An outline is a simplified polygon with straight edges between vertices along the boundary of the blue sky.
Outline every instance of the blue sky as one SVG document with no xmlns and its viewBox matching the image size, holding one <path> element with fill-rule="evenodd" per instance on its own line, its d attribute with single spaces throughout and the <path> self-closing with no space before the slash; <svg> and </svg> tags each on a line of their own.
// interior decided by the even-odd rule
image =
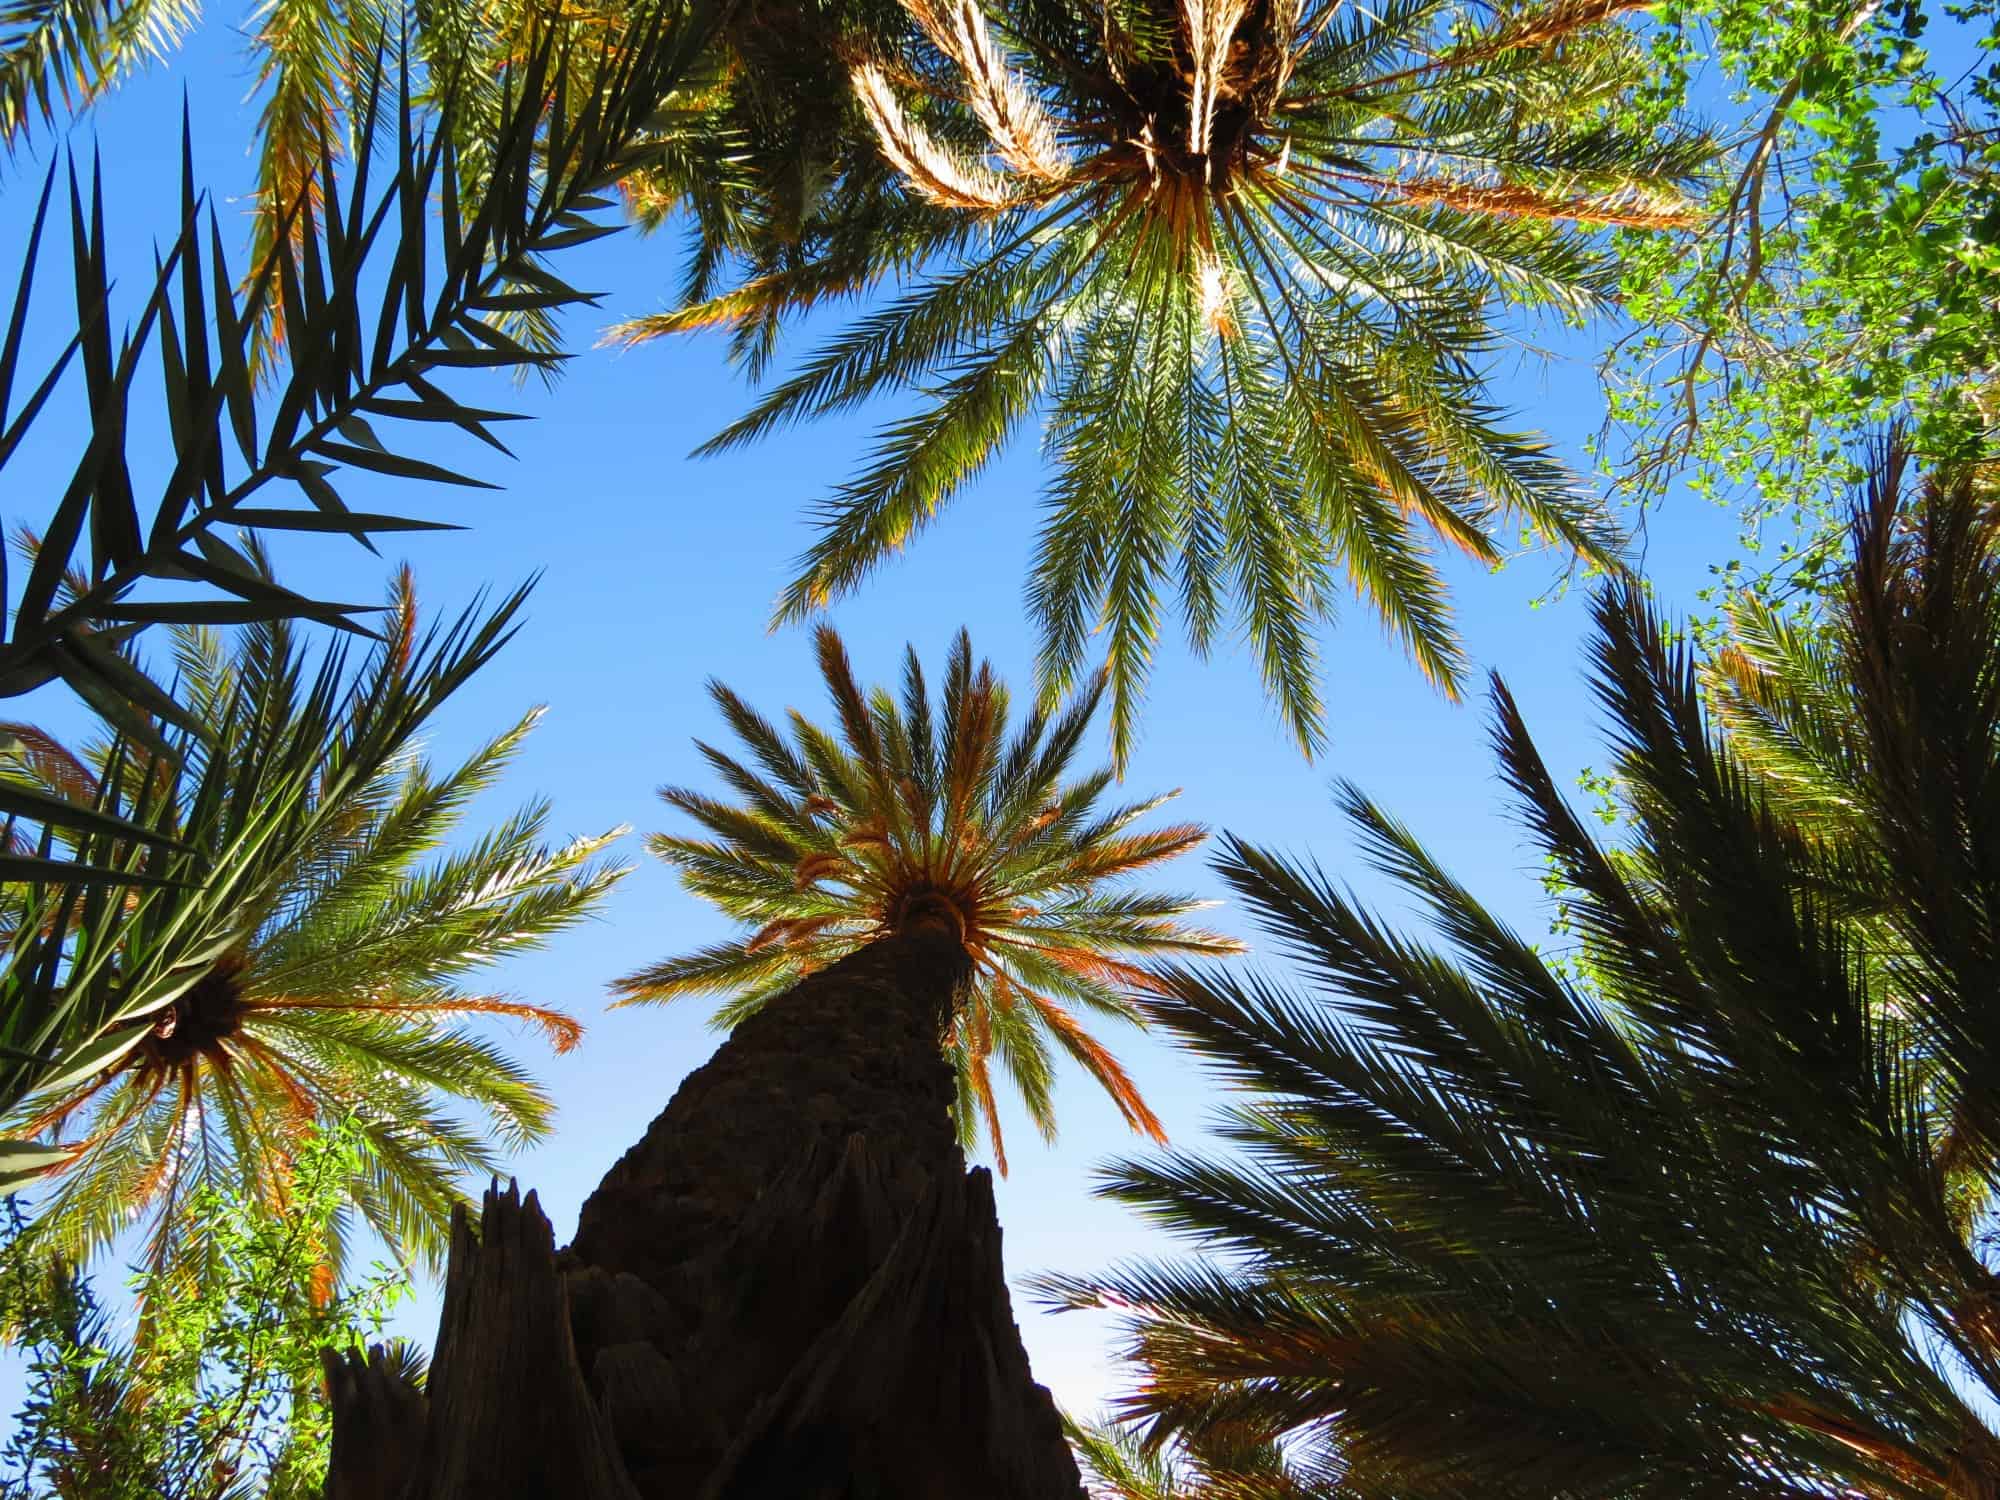
<svg viewBox="0 0 2000 1500">
<path fill-rule="evenodd" d="M 442 611 L 542 570 L 521 636 L 436 721 L 430 742 L 440 760 L 460 754 L 537 702 L 549 708 L 505 786 L 474 810 L 472 830 L 539 792 L 551 796 L 558 833 L 669 824 L 655 787 L 707 781 L 690 739 L 721 733 L 702 684 L 716 674 L 765 711 L 822 708 L 806 633 L 767 631 L 768 608 L 807 538 L 806 508 L 862 457 L 875 412 L 782 434 L 753 450 L 697 462 L 686 454 L 742 408 L 748 390 L 710 337 L 617 354 L 589 348 L 598 326 L 663 305 L 679 270 L 673 240 L 624 234 L 568 255 L 560 274 L 607 293 L 602 310 L 570 318 L 572 362 L 555 390 L 483 391 L 537 417 L 506 432 L 518 463 L 466 446 L 474 471 L 505 486 L 499 494 L 356 482 L 344 491 L 355 508 L 401 510 L 470 525 L 469 533 L 418 538 L 379 561 L 340 540 L 280 551 L 290 582 L 371 603 L 399 554 L 415 564 L 422 597 Z M 1505 814 L 1486 744 L 1484 704 L 1440 700 L 1357 604 L 1323 642 L 1333 745 L 1319 764 L 1305 763 L 1261 698 L 1252 660 L 1232 647 L 1197 663 L 1171 638 L 1163 645 L 1127 790 L 1184 789 L 1173 813 L 1311 858 L 1393 912 L 1401 906 L 1354 858 L 1326 788 L 1347 776 L 1408 822 L 1468 885 L 1530 936 L 1545 932 L 1536 861 Z M 518 1037 L 561 1105 L 555 1136 L 515 1164 L 567 1240 L 583 1196 L 718 1042 L 700 1006 L 605 1012 L 608 979 L 723 935 L 727 925 L 646 860 L 635 835 L 621 851 L 641 864 L 596 923 L 499 971 L 496 982 L 536 1002 L 570 1007 L 591 1029 L 576 1053 L 552 1060 Z M 899 560 L 833 614 L 865 679 L 891 677 L 906 640 L 934 663 L 960 624 L 1004 676 L 1026 689 L 1034 653 L 1021 590 L 1038 515 L 1039 461 L 1031 441 L 1020 443 Z M 177 58 L 114 95 L 66 138 L 82 153 L 101 147 L 123 309 L 135 308 L 150 270 L 151 241 L 175 220 L 182 92 L 192 102 L 198 171 L 239 229 L 255 113 L 236 23 L 216 19 Z M 1124 1211 L 1091 1197 L 1093 1166 L 1133 1145 L 1111 1107 L 1072 1071 L 1059 1094 L 1062 1140 L 1044 1151 L 1016 1111 L 1008 1116 L 1013 1174 L 997 1186 L 1009 1271 L 1082 1270 L 1171 1247 Z M 1453 568 L 1465 636 L 1475 662 L 1506 677 L 1559 776 L 1602 762 L 1593 704 L 1582 678 L 1583 595 L 1542 603 L 1556 567 L 1533 555 L 1496 574 Z M 1592 363 L 1606 329 L 1581 337 L 1543 330 L 1557 360 L 1504 359 L 1494 367 L 1495 395 L 1583 467 L 1581 445 L 1602 420 Z M 1074 1314 L 1051 1318 L 1020 1298 L 1015 1309 L 1038 1374 L 1068 1407 L 1088 1411 L 1119 1383 L 1104 1321 Z M 1735 542 L 1728 516 L 1682 495 L 1651 520 L 1645 560 L 1661 600 L 1683 610 Z M 1158 1039 L 1109 1034 L 1179 1144 L 1198 1140 L 1217 1097 L 1191 1064 Z M 45 516 L 79 444 L 83 417 L 74 402 L 51 412 L 9 472 L 2 510 L 9 529 Z M 12 281 L 34 188 L 55 138 L 44 133 L 31 151 L 0 167 L 0 274 Z M 55 235 L 30 342 L 45 352 L 67 330 L 66 233 Z M 77 723 L 72 705 L 50 696 L 4 710 L 58 727 Z M 427 1289 L 401 1326 L 427 1345 L 435 1331 L 435 1295 Z M 1219 898 L 1221 888 L 1197 859 L 1162 878 Z M 1250 938 L 1243 916 L 1224 905 L 1209 920 Z M 149 418 L 154 387 L 143 384 L 137 415 Z"/>
</svg>

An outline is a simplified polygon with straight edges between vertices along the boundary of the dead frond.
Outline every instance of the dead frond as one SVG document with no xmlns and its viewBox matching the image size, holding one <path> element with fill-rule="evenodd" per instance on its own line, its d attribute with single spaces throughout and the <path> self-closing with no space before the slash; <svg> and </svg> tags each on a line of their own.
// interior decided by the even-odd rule
<svg viewBox="0 0 2000 1500">
<path fill-rule="evenodd" d="M 922 197 L 943 207 L 989 212 L 1003 211 L 1020 201 L 999 176 L 979 164 L 964 160 L 909 117 L 878 66 L 867 61 L 853 68 L 851 76 L 856 96 L 875 133 L 882 155 Z"/>
<path fill-rule="evenodd" d="M 986 130 L 998 155 L 1014 173 L 1042 185 L 1068 182 L 1075 166 L 1058 137 L 1054 123 L 1027 85 L 1010 66 L 994 40 L 977 0 L 946 0 L 941 10 L 925 0 L 905 0 L 906 8 L 937 47 L 955 63 L 963 79 L 967 101 Z"/>
<path fill-rule="evenodd" d="M 1383 183 L 1401 200 L 1415 204 L 1446 207 L 1469 213 L 1559 221 L 1603 227 L 1667 230 L 1691 227 L 1700 219 L 1696 207 L 1684 199 L 1633 189 L 1601 194 L 1562 195 L 1523 185 L 1480 186 L 1437 179 L 1416 179 Z"/>
</svg>

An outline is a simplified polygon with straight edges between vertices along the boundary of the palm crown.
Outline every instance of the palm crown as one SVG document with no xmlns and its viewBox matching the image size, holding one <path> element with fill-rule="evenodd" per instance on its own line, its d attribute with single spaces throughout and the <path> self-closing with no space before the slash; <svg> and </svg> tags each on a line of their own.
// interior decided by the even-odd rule
<svg viewBox="0 0 2000 1500">
<path fill-rule="evenodd" d="M 832 733 L 792 711 L 789 738 L 718 681 L 710 694 L 749 753 L 747 762 L 704 744 L 701 752 L 739 800 L 731 802 L 680 787 L 663 791 L 665 801 L 695 818 L 713 837 L 653 834 L 650 848 L 677 869 L 685 886 L 750 927 L 741 937 L 646 969 L 618 982 L 627 1003 L 723 992 L 716 1024 L 730 1027 L 808 974 L 920 917 L 948 922 L 973 960 L 972 978 L 956 1000 L 943 1047 L 957 1074 L 956 1117 L 962 1143 L 974 1146 L 982 1123 L 1004 1172 L 1006 1158 L 990 1070 L 997 1059 L 1046 1139 L 1054 1137 L 1052 1047 L 1070 1056 L 1106 1090 L 1129 1125 L 1159 1139 L 1159 1123 L 1118 1061 L 1083 1027 L 1075 1011 L 1136 1021 L 1126 989 L 1140 974 L 1129 960 L 1142 955 L 1231 952 L 1238 944 L 1180 922 L 1202 903 L 1180 894 L 1103 887 L 1197 846 L 1205 832 L 1191 823 L 1128 831 L 1166 797 L 1102 808 L 1110 772 L 1066 779 L 1100 695 L 1095 686 L 1053 717 L 1037 710 L 1009 736 L 1007 693 L 961 631 L 953 645 L 937 708 L 914 650 L 906 658 L 900 701 L 882 688 L 863 695 L 837 634 L 824 626 L 817 635 L 819 662 L 839 723 Z"/>
<path fill-rule="evenodd" d="M 865 469 L 839 490 L 779 614 L 794 618 L 841 594 L 931 519 L 1032 413 L 1043 415 L 1054 473 L 1029 597 L 1042 634 L 1041 686 L 1057 695 L 1078 678 L 1095 624 L 1106 630 L 1115 754 L 1127 752 L 1165 597 L 1176 594 L 1198 651 L 1240 615 L 1286 721 L 1309 750 L 1322 738 L 1314 640 L 1344 573 L 1439 685 L 1456 692 L 1466 669 L 1425 532 L 1486 563 L 1499 558 L 1498 523 L 1521 522 L 1600 564 L 1615 546 L 1606 518 L 1535 441 L 1506 430 L 1482 391 L 1496 296 L 1580 315 L 1610 296 L 1617 267 L 1600 242 L 1606 228 L 1681 225 L 1690 212 L 1679 190 L 1707 149 L 1696 135 L 1634 136 L 1604 121 L 1605 108 L 1636 75 L 1636 44 L 1610 18 L 1621 0 L 1562 0 L 1475 26 L 1448 0 L 1397 0 L 1369 7 L 1291 0 L 905 0 L 926 42 L 910 58 L 858 60 L 853 84 L 904 200 L 895 208 L 867 173 L 834 185 L 818 236 L 769 250 L 747 236 L 749 280 L 673 312 L 622 325 L 626 340 L 722 322 L 755 358 L 775 317 L 903 270 L 916 280 L 814 354 L 708 446 L 720 449 L 905 384 L 924 390 L 919 410 L 889 426 Z"/>
<path fill-rule="evenodd" d="M 1237 844 L 1223 870 L 1328 997 L 1182 971 L 1166 976 L 1156 1014 L 1250 1096 L 1229 1121 L 1250 1162 L 1177 1157 L 1116 1167 L 1108 1188 L 1209 1250 L 1201 1266 L 1154 1265 L 1049 1287 L 1060 1299 L 1135 1309 L 1133 1350 L 1146 1376 L 1130 1407 L 1164 1433 L 1233 1423 L 1286 1441 L 1302 1479 L 1353 1496 L 1989 1496 L 2000 1464 L 1989 1415 L 2000 1381 L 1991 1209 L 2000 1179 L 2000 1035 L 1991 996 L 2000 882 L 2000 533 L 1990 501 L 1962 476 L 1907 503 L 1891 462 L 1857 513 L 1853 569 L 1827 624 L 1818 675 L 1793 677 L 1759 649 L 1762 700 L 1809 708 L 1805 736 L 1851 752 L 1819 785 L 1842 788 L 1840 820 L 1808 818 L 1760 765 L 1775 741 L 1746 758 L 1701 711 L 1694 668 L 1630 589 L 1599 601 L 1597 666 L 1633 814 L 1630 857 L 1610 858 L 1566 804 L 1504 691 L 1499 693 L 1499 754 L 1531 828 L 1567 882 L 1584 981 L 1559 972 L 1443 871 L 1406 829 L 1351 790 L 1345 799 L 1377 861 L 1428 908 L 1452 953 L 1393 935 L 1313 872 Z"/>
<path fill-rule="evenodd" d="M 549 1099 L 517 1063 L 459 1019 L 492 1015 L 528 1021 L 563 1051 L 582 1033 L 569 1015 L 467 985 L 468 973 L 576 923 L 625 871 L 592 860 L 615 833 L 549 846 L 546 803 L 531 804 L 456 851 L 437 855 L 473 797 L 496 781 L 538 715 L 531 714 L 443 773 L 409 747 L 424 713 L 413 714 L 357 769 L 351 754 L 410 684 L 450 677 L 474 643 L 479 660 L 497 643 L 486 631 L 416 634 L 415 598 L 406 572 L 395 590 L 388 640 L 364 672 L 343 678 L 338 650 L 313 674 L 285 622 L 251 627 L 229 648 L 207 630 L 177 627 L 177 659 L 186 705 L 214 737 L 184 736 L 177 748 L 194 766 L 187 794 L 156 808 L 160 830 L 203 854 L 234 883 L 213 902 L 200 883 L 151 909 L 100 982 L 137 986 L 142 944 L 171 927 L 178 959 L 163 1003 L 113 1025 L 93 1067 L 43 1088 L 17 1111 L 14 1128 L 68 1146 L 37 1197 L 35 1229 L 58 1252 L 80 1259 L 139 1221 L 150 1221 L 149 1259 L 199 1271 L 203 1226 L 180 1210 L 202 1185 L 275 1202 L 294 1146 L 318 1122 L 352 1115 L 366 1162 L 349 1187 L 356 1209 L 400 1253 L 441 1254 L 460 1173 L 494 1170 L 502 1151 L 541 1136 L 552 1114 Z M 94 786 L 102 757 L 77 758 L 34 730 L 16 729 L 17 774 Z M 295 794 L 268 774 L 301 731 L 312 735 L 316 774 Z M 259 826 L 255 868 L 239 869 L 231 852 L 246 826 Z M 330 697 L 346 705 L 322 726 L 310 705 Z"/>
</svg>

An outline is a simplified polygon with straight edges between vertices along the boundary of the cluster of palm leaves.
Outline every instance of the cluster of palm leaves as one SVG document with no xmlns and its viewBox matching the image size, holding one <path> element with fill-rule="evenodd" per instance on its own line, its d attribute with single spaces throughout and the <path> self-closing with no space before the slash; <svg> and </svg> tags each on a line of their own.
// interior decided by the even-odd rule
<svg viewBox="0 0 2000 1500">
<path fill-rule="evenodd" d="M 492 1146 L 437 1103 L 457 1090 L 515 1140 L 543 1127 L 547 1105 L 519 1069 L 480 1043 L 437 1029 L 437 1017 L 480 1008 L 456 983 L 464 968 L 558 926 L 601 894 L 602 877 L 580 872 L 588 849 L 543 850 L 538 816 L 503 824 L 469 864 L 409 867 L 454 816 L 458 797 L 496 772 L 511 736 L 442 780 L 408 759 L 411 735 L 503 642 L 520 599 L 411 643 L 405 601 L 383 612 L 295 593 L 264 566 L 259 539 L 271 533 L 344 535 L 373 553 L 376 537 L 440 523 L 353 509 L 340 493 L 354 473 L 439 485 L 481 485 L 455 467 L 402 452 L 401 434 L 456 430 L 505 454 L 493 426 L 510 414 L 471 406 L 449 391 L 460 371 L 545 368 L 554 357 L 513 337 L 508 320 L 590 301 L 548 269 L 553 256 L 608 232 L 603 192 L 648 157 L 657 102 L 695 65 L 713 17 L 699 4 L 636 9 L 613 43 L 559 17 L 541 18 L 499 64 L 478 68 L 478 146 L 460 148 L 469 53 L 414 49 L 380 28 L 343 63 L 345 128 L 310 132 L 311 181 L 279 203 L 248 267 L 232 264 L 217 211 L 192 172 L 192 121 L 183 121 L 181 210 L 125 333 L 115 331 L 103 182 L 55 160 L 33 205 L 15 300 L 0 322 L 0 470 L 71 382 L 91 415 L 70 476 L 29 534 L 0 633 L 0 697 L 66 687 L 103 721 L 111 738 L 76 756 L 22 725 L 0 738 L 12 770 L 0 779 L 7 948 L 0 964 L 0 1103 L 15 1132 L 0 1142 L 0 1184 L 63 1174 L 54 1214 L 73 1249 L 104 1240 L 119 1214 L 158 1205 L 156 1248 L 180 1233 L 169 1210 L 188 1174 L 259 1171 L 305 1113 L 372 1090 L 381 1110 L 379 1180 L 365 1187 L 367 1216 L 396 1241 L 423 1249 L 448 1206 L 450 1168 L 491 1162 Z M 0 10 L 0 122 L 11 137 L 61 97 L 76 103 L 177 28 L 168 7 L 22 5 Z M 76 328 L 44 370 L 24 366 L 31 291 L 44 274 L 52 209 L 67 217 Z M 366 917 L 405 946 L 341 975 L 297 966 Z M 234 643 L 176 650 L 172 681 L 148 669 L 149 630 L 250 632 Z M 168 444 L 134 444 L 131 407 L 156 373 Z M 293 632 L 302 620 L 347 638 L 308 671 Z M 368 1050 L 405 1056 L 378 1091 L 359 1066 Z M 291 342 L 280 360 L 259 339 L 280 315 Z M 352 863 L 351 880 L 322 908 L 312 894 Z M 381 643 L 371 668 L 347 670 L 372 637 Z"/>
<path fill-rule="evenodd" d="M 152 856 L 163 879 L 145 888 L 58 908 L 34 886 L 10 888 L 0 921 L 22 968 L 66 963 L 64 997 L 88 1012 L 93 1040 L 12 1103 L 7 1133 L 36 1143 L 35 1232 L 49 1249 L 77 1262 L 141 1225 L 151 1265 L 199 1267 L 203 1225 L 184 1209 L 204 1188 L 275 1202 L 297 1143 L 329 1118 L 352 1119 L 366 1164 L 349 1188 L 360 1217 L 400 1254 L 438 1256 L 465 1173 L 483 1174 L 548 1127 L 550 1102 L 517 1062 L 459 1022 L 492 1015 L 531 1022 L 561 1051 L 581 1035 L 569 1015 L 469 986 L 470 973 L 566 928 L 594 909 L 624 870 L 593 860 L 612 834 L 549 845 L 546 803 L 531 804 L 452 853 L 439 852 L 474 796 L 494 783 L 535 721 L 531 714 L 454 766 L 439 770 L 410 747 L 433 712 L 504 643 L 522 596 L 422 631 L 407 572 L 392 593 L 386 640 L 355 668 L 337 644 L 315 658 L 285 621 L 250 626 L 229 643 L 201 626 L 174 629 L 181 700 L 208 730 L 171 734 L 166 758 L 140 763 L 104 743 L 75 754 L 30 725 L 4 727 L 13 749 L 0 774 L 88 801 L 112 778 L 151 784 L 127 790 L 171 852 Z"/>
<path fill-rule="evenodd" d="M 922 396 L 825 506 L 818 537 L 779 604 L 779 619 L 801 618 L 848 591 L 932 519 L 1030 419 L 1042 422 L 1051 475 L 1030 596 L 1048 697 L 1079 681 L 1099 626 L 1110 677 L 1114 753 L 1127 754 L 1166 599 L 1175 595 L 1197 651 L 1240 625 L 1287 725 L 1309 751 L 1324 739 L 1315 642 L 1345 580 L 1376 610 L 1431 680 L 1456 693 L 1467 670 L 1430 542 L 1496 563 L 1504 528 L 1523 525 L 1598 567 L 1617 550 L 1610 519 L 1536 440 L 1511 430 L 1484 390 L 1501 301 L 1578 317 L 1605 304 L 1617 281 L 1608 230 L 1682 227 L 1691 216 L 1682 192 L 1710 151 L 1698 132 L 1630 133 L 1607 112 L 1639 76 L 1643 54 L 1612 0 L 1501 7 L 1484 22 L 1444 0 L 1361 7 L 1296 0 L 905 0 L 915 39 L 890 51 L 847 44 L 854 97 L 888 172 L 847 171 L 822 190 L 819 232 L 774 229 L 770 212 L 745 212 L 701 237 L 685 304 L 614 330 L 625 341 L 722 324 L 759 369 L 785 317 L 898 276 L 898 290 L 810 354 L 709 445 L 713 452 L 904 387 Z"/>
<path fill-rule="evenodd" d="M 2000 1179 L 2000 1040 L 1991 999 L 2000 888 L 2000 515 L 1990 490 L 1963 474 L 1909 492 L 1892 454 L 1855 513 L 1850 571 L 1829 617 L 1811 631 L 1745 606 L 1706 714 L 1693 661 L 1630 588 L 1607 591 L 1596 605 L 1596 683 L 1613 722 L 1632 841 L 1614 858 L 1566 804 L 1504 688 L 1497 688 L 1497 753 L 1529 828 L 1561 874 L 1580 951 L 1567 972 L 1493 916 L 1396 821 L 1350 787 L 1342 796 L 1376 862 L 1427 909 L 1447 949 L 1395 934 L 1314 871 L 1236 842 L 1222 872 L 1314 982 L 1315 995 L 1256 978 L 1171 971 L 1147 1009 L 1247 1096 L 1225 1122 L 1242 1160 L 1183 1154 L 1114 1168 L 1106 1190 L 1204 1247 L 1200 1264 L 1151 1264 L 1048 1285 L 1061 1301 L 1127 1307 L 1142 1379 L 1126 1410 L 1156 1442 L 1221 1426 L 1281 1442 L 1292 1481 L 1339 1496 L 1990 1495 L 2000 1460 L 1989 1417 L 2000 1382 L 1992 1208 Z"/>
<path fill-rule="evenodd" d="M 1287 1472 L 1280 1447 L 1268 1440 L 1218 1423 L 1193 1436 L 1176 1451 L 1150 1441 L 1133 1426 L 1109 1421 L 1088 1424 L 1066 1419 L 1065 1432 L 1092 1494 L 1100 1500 L 1307 1500 L 1312 1492 L 1296 1484 Z"/>
<path fill-rule="evenodd" d="M 1052 714 L 1034 710 L 1009 733 L 1009 694 L 961 631 L 953 643 L 936 706 L 915 650 L 906 655 L 900 693 L 861 690 L 837 633 L 821 627 L 817 655 L 838 725 L 832 732 L 792 710 L 788 736 L 719 681 L 710 693 L 748 754 L 744 760 L 703 744 L 700 751 L 737 800 L 669 787 L 663 799 L 699 822 L 710 836 L 652 835 L 651 850 L 678 870 L 685 887 L 746 925 L 738 938 L 651 966 L 618 982 L 625 1003 L 667 1001 L 690 993 L 723 993 L 715 1022 L 730 1028 L 810 973 L 922 916 L 947 921 L 972 961 L 972 979 L 955 998 L 943 1047 L 957 1078 L 955 1123 L 968 1151 L 984 1132 L 1004 1173 L 1007 1157 L 991 1073 L 997 1061 L 1045 1140 L 1055 1139 L 1054 1054 L 1062 1052 L 1103 1088 L 1131 1128 L 1163 1141 L 1161 1125 L 1120 1063 L 1078 1020 L 1077 1011 L 1132 1024 L 1139 1019 L 1129 993 L 1144 977 L 1135 959 L 1234 952 L 1241 945 L 1180 920 L 1203 903 L 1180 893 L 1123 888 L 1125 878 L 1191 850 L 1206 836 L 1196 824 L 1132 829 L 1168 797 L 1104 806 L 1113 778 L 1107 769 L 1073 777 L 1071 767 L 1103 694 L 1101 681 Z"/>
</svg>

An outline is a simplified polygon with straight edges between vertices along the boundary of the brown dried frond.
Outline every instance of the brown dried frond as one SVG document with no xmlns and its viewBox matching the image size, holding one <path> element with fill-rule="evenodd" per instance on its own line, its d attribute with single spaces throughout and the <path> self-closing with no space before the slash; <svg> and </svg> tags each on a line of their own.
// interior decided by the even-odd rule
<svg viewBox="0 0 2000 1500">
<path fill-rule="evenodd" d="M 1445 179 L 1418 179 L 1384 183 L 1404 202 L 1498 216 L 1532 218 L 1607 227 L 1666 230 L 1690 227 L 1699 220 L 1696 208 L 1682 199 L 1666 198 L 1634 187 L 1609 194 L 1561 196 L 1523 185 L 1482 186 L 1458 183 Z"/>
<path fill-rule="evenodd" d="M 999 156 L 1016 174 L 1045 185 L 1069 181 L 1074 162 L 1060 142 L 1052 119 L 1007 62 L 995 43 L 978 0 L 946 0 L 941 10 L 926 0 L 905 0 L 905 7 L 930 39 L 957 65 L 964 81 L 967 100 L 987 132 Z"/>
<path fill-rule="evenodd" d="M 847 868 L 848 862 L 842 855 L 826 852 L 815 852 L 801 859 L 795 868 L 794 875 L 795 888 L 802 890 L 831 875 L 839 873 Z"/>
<path fill-rule="evenodd" d="M 751 954 L 770 947 L 793 948 L 801 945 L 827 928 L 838 924 L 842 918 L 835 916 L 820 916 L 808 918 L 781 918 L 768 923 L 751 937 L 744 945 L 744 953 Z"/>
<path fill-rule="evenodd" d="M 1624 15 L 1650 9 L 1654 0 L 1557 0 L 1553 3 L 1517 16 L 1493 32 L 1443 54 L 1437 61 L 1438 66 L 1459 67 L 1486 61 L 1512 50 L 1545 45 L 1587 30 Z"/>
<path fill-rule="evenodd" d="M 1189 81 L 1191 90 L 1187 149 L 1194 155 L 1206 158 L 1210 150 L 1216 105 L 1223 92 L 1236 30 L 1248 8 L 1248 0 L 1182 0 L 1182 13 L 1187 32 L 1191 60 Z"/>
<path fill-rule="evenodd" d="M 882 155 L 920 195 L 941 207 L 999 213 L 1020 201 L 997 175 L 977 163 L 965 161 L 909 118 L 880 69 L 870 61 L 853 68 L 851 76 L 856 96 L 876 135 Z"/>
</svg>

